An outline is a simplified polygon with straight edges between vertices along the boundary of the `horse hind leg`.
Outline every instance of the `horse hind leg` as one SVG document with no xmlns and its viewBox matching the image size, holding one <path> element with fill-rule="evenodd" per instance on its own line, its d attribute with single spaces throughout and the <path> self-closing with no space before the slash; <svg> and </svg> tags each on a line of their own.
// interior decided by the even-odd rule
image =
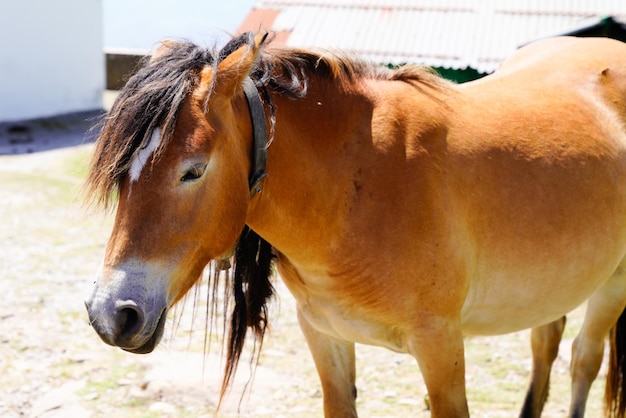
<svg viewBox="0 0 626 418">
<path fill-rule="evenodd" d="M 609 370 L 607 378 L 605 394 L 605 415 L 608 417 L 622 418 L 626 416 L 626 309 L 624 309 L 616 325 L 612 329 L 610 338 L 611 350 L 609 362 Z"/>
<path fill-rule="evenodd" d="M 572 396 L 569 416 L 573 418 L 580 418 L 584 417 L 586 403 L 591 385 L 597 376 L 603 359 L 604 341 L 620 317 L 620 327 L 622 331 L 626 325 L 623 313 L 626 303 L 626 266 L 623 262 L 608 282 L 595 292 L 589 300 L 585 317 L 582 327 L 572 346 L 572 362 L 570 367 L 572 378 Z M 611 402 L 614 395 L 624 396 L 624 387 L 620 386 L 617 390 L 607 385 L 607 394 Z M 612 413 L 609 404 L 606 410 L 607 414 L 612 417 L 624 417 L 623 410 L 624 401 L 618 402 L 617 410 L 622 412 Z M 624 352 L 620 356 L 623 361 Z M 624 348 L 623 341 L 620 347 Z M 626 376 L 621 376 L 621 380 Z"/>
<path fill-rule="evenodd" d="M 559 345 L 565 327 L 566 319 L 564 315 L 562 318 L 547 324 L 532 329 L 531 334 L 532 362 L 531 376 L 525 400 L 521 411 L 520 418 L 536 418 L 540 417 L 545 403 L 548 397 L 551 367 L 558 354 Z"/>
</svg>

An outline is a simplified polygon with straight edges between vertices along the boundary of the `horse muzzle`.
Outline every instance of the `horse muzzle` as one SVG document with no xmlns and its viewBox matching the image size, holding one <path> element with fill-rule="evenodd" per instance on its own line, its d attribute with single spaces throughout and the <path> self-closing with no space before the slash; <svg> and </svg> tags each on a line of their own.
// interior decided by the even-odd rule
<svg viewBox="0 0 626 418">
<path fill-rule="evenodd" d="M 85 304 L 88 313 L 90 324 L 105 343 L 133 353 L 143 354 L 153 351 L 163 334 L 167 313 L 166 297 L 164 292 L 160 295 L 154 289 L 150 292 L 146 291 L 145 274 L 131 273 L 123 271 L 117 271 L 105 280 L 98 280 L 91 295 L 86 299 Z"/>
</svg>

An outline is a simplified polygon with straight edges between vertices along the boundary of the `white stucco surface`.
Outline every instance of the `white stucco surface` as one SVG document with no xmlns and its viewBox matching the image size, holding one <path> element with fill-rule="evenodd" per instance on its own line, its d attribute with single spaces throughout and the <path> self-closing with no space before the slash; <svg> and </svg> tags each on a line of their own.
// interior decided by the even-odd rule
<svg viewBox="0 0 626 418">
<path fill-rule="evenodd" d="M 37 118 L 101 108 L 104 83 L 104 70 L 102 8 L 102 0 L 22 0 L 0 2 L 0 122 Z"/>
</svg>

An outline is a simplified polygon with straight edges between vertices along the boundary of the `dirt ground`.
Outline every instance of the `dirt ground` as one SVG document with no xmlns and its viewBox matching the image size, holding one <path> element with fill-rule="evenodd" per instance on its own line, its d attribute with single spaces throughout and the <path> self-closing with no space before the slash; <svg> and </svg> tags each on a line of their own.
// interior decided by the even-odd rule
<svg viewBox="0 0 626 418">
<path fill-rule="evenodd" d="M 83 303 L 101 259 L 112 221 L 109 215 L 83 209 L 76 199 L 91 147 L 85 145 L 24 155 L 0 157 L 0 417 L 211 417 L 214 411 L 221 369 L 219 345 L 214 342 L 208 355 L 204 353 L 205 318 L 204 287 L 200 286 L 196 297 L 189 297 L 185 306 L 170 316 L 163 341 L 154 353 L 143 355 L 129 354 L 103 344 L 88 323 Z M 319 383 L 309 354 L 296 323 L 293 300 L 277 281 L 279 298 L 272 308 L 272 330 L 266 341 L 255 377 L 242 398 L 250 370 L 244 358 L 236 384 L 219 415 L 223 417 L 322 417 Z M 522 402 L 530 365 L 528 331 L 500 337 L 467 339 L 467 381 L 470 409 L 474 417 L 516 417 Z M 362 417 L 429 417 L 421 375 L 413 359 L 378 348 L 357 346 L 359 410 Z M 564 340 L 554 368 L 551 395 L 544 417 L 563 417 L 570 401 L 568 367 L 571 343 L 584 312 L 580 309 L 570 316 Z M 601 395 L 605 373 L 603 369 L 590 397 L 589 417 L 601 416 Z"/>
</svg>

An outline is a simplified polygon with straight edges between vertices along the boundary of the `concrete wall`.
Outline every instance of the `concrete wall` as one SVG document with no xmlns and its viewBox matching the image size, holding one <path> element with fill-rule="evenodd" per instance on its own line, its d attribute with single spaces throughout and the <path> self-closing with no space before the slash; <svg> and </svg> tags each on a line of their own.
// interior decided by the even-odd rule
<svg viewBox="0 0 626 418">
<path fill-rule="evenodd" d="M 101 108 L 104 85 L 103 27 L 102 20 L 102 0 L 18 0 L 0 2 L 0 122 L 37 118 Z"/>
<path fill-rule="evenodd" d="M 111 90 L 118 90 L 122 89 L 128 80 L 140 67 L 143 59 L 149 55 L 150 51 L 135 49 L 105 48 L 106 72 L 106 89 Z"/>
</svg>

